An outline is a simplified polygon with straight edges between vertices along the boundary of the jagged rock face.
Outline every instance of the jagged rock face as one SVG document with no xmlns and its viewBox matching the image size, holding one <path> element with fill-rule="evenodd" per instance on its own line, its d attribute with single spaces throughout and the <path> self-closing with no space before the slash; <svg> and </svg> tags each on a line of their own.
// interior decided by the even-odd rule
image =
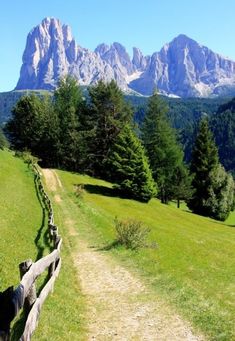
<svg viewBox="0 0 235 341">
<path fill-rule="evenodd" d="M 131 59 L 124 46 L 118 43 L 114 43 L 110 45 L 100 44 L 93 52 L 78 45 L 73 38 L 69 26 L 61 24 L 59 20 L 52 18 L 46 18 L 28 34 L 20 76 L 16 89 L 54 89 L 60 78 L 67 74 L 73 75 L 81 85 L 88 85 L 93 84 L 100 80 L 109 81 L 114 78 L 123 90 L 132 89 L 144 95 L 151 95 L 156 87 L 162 94 L 184 97 L 196 96 L 205 97 L 222 93 L 226 94 L 227 89 L 231 93 L 235 86 L 235 62 L 222 57 L 184 35 L 180 35 L 170 43 L 163 46 L 160 52 L 156 52 L 151 56 L 144 56 L 138 48 L 133 48 L 133 58 Z"/>
<path fill-rule="evenodd" d="M 140 49 L 135 47 L 133 47 L 133 55 L 132 64 L 134 65 L 135 69 L 139 71 L 143 71 L 148 67 L 150 60 L 150 56 L 144 56 Z"/>
<path fill-rule="evenodd" d="M 108 64 L 110 65 L 114 72 L 114 78 L 122 89 L 127 89 L 127 80 L 128 76 L 134 73 L 135 69 L 130 59 L 130 57 L 125 48 L 125 47 L 120 44 L 116 42 L 110 45 L 102 44 L 98 45 L 96 49 L 95 48 L 95 53 L 103 60 Z"/>
<path fill-rule="evenodd" d="M 36 27 L 28 34 L 26 46 L 23 56 L 23 64 L 21 68 L 20 78 L 17 85 L 16 89 L 55 89 L 59 79 L 67 74 L 71 74 L 78 80 L 81 85 L 87 85 L 95 83 L 99 79 L 103 79 L 109 81 L 114 78 L 114 73 L 111 67 L 93 52 L 78 46 L 72 36 L 69 26 L 61 24 L 59 20 L 52 18 L 45 18 L 39 26 Z"/>
<path fill-rule="evenodd" d="M 124 46 L 116 42 L 109 46 L 105 44 L 99 44 L 95 50 L 95 51 L 99 56 L 114 68 L 118 69 L 123 75 L 130 75 L 134 72 L 134 68 L 129 56 Z"/>
<path fill-rule="evenodd" d="M 195 97 L 193 96 L 206 97 L 215 93 L 220 86 L 235 84 L 235 62 L 228 59 L 224 58 L 205 47 L 200 45 L 195 41 L 184 35 L 180 35 L 169 44 L 166 44 L 160 51 L 153 54 L 149 64 L 140 78 L 133 81 L 128 85 L 133 89 L 146 95 L 151 94 L 155 87 L 165 94 L 171 94 L 183 97 Z"/>
</svg>

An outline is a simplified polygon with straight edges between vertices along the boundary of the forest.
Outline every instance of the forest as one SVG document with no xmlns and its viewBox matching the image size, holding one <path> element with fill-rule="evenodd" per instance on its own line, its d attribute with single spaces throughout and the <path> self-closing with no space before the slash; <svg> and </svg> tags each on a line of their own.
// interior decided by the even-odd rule
<svg viewBox="0 0 235 341">
<path fill-rule="evenodd" d="M 170 103 L 163 100 L 156 92 L 146 100 L 145 106 L 136 111 L 120 90 L 115 82 L 105 83 L 101 81 L 97 84 L 88 88 L 88 95 L 84 96 L 82 90 L 73 78 L 67 77 L 60 80 L 59 85 L 53 96 L 48 94 L 37 96 L 33 93 L 20 98 L 14 107 L 12 113 L 12 117 L 4 129 L 12 147 L 19 152 L 30 153 L 38 159 L 41 165 L 48 167 L 54 167 L 91 175 L 95 177 L 113 182 L 117 193 L 121 196 L 147 202 L 153 197 L 157 196 L 163 203 L 167 204 L 172 200 L 176 200 L 179 206 L 183 199 L 193 212 L 220 220 L 225 220 L 234 208 L 234 182 L 231 174 L 234 170 L 234 119 L 233 110 L 234 100 L 217 108 L 217 113 L 209 115 L 203 112 L 198 112 L 198 116 L 194 116 L 194 120 L 185 119 L 186 123 L 181 129 L 175 130 L 176 125 L 169 120 Z M 0 139 L 2 146 L 6 143 L 2 133 Z M 180 112 L 180 104 L 177 110 Z"/>
</svg>

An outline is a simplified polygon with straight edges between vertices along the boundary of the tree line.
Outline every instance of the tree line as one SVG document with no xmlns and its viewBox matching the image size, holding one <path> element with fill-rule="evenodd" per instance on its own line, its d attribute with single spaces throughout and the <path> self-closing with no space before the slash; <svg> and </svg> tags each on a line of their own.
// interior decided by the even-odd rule
<svg viewBox="0 0 235 341">
<path fill-rule="evenodd" d="M 201 122 L 193 151 L 191 166 L 189 168 L 184 162 L 184 154 L 175 130 L 171 126 L 167 117 L 168 107 L 156 92 L 149 98 L 142 126 L 136 125 L 133 120 L 133 108 L 126 102 L 122 93 L 115 82 L 105 83 L 101 81 L 95 85 L 88 88 L 88 97 L 84 98 L 81 89 L 73 78 L 67 77 L 60 81 L 53 95 L 37 96 L 31 94 L 20 99 L 15 106 L 12 112 L 12 118 L 7 125 L 6 129 L 13 147 L 19 151 L 28 150 L 40 159 L 43 166 L 60 168 L 87 174 L 113 182 L 118 193 L 123 196 L 147 202 L 153 197 L 157 196 L 165 205 L 171 200 L 177 200 L 179 206 L 181 200 L 186 200 L 190 209 L 194 212 L 223 220 L 228 216 L 234 205 L 234 185 L 233 178 L 226 172 L 219 162 L 218 152 L 206 119 Z"/>
</svg>

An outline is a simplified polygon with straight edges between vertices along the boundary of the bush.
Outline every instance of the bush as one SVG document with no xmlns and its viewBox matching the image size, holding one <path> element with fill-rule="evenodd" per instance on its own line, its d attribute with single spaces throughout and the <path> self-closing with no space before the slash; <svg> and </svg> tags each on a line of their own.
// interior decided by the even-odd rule
<svg viewBox="0 0 235 341">
<path fill-rule="evenodd" d="M 84 193 L 84 185 L 82 184 L 78 184 L 80 185 L 75 185 L 74 188 L 75 196 L 80 199 L 83 199 Z"/>
<path fill-rule="evenodd" d="M 146 239 L 150 231 L 150 229 L 146 227 L 144 227 L 142 223 L 140 221 L 132 220 L 121 220 L 115 219 L 115 227 L 117 235 L 117 242 L 122 245 L 126 247 L 128 249 L 135 250 L 140 248 L 146 246 Z"/>
<path fill-rule="evenodd" d="M 31 165 L 38 163 L 39 159 L 31 154 L 29 151 L 23 151 L 21 154 L 21 156 L 25 164 L 26 163 L 28 166 Z"/>
<path fill-rule="evenodd" d="M 41 160 L 31 154 L 30 151 L 27 150 L 23 151 L 16 150 L 15 153 L 15 157 L 21 158 L 25 164 L 26 163 L 29 166 L 33 164 L 35 164 L 39 162 L 40 160 L 41 162 Z"/>
</svg>

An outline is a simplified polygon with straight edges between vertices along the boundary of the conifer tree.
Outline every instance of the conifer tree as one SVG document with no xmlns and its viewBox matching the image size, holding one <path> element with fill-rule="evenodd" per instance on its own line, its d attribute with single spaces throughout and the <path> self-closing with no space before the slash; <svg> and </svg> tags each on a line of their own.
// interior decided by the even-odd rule
<svg viewBox="0 0 235 341">
<path fill-rule="evenodd" d="M 59 85 L 54 94 L 54 107 L 58 117 L 59 124 L 59 128 L 57 150 L 57 158 L 60 166 L 72 170 L 77 170 L 78 166 L 79 150 L 80 141 L 79 132 L 79 118 L 78 120 L 80 106 L 82 108 L 83 99 L 81 90 L 78 85 L 76 80 L 69 76 L 59 81 Z"/>
<path fill-rule="evenodd" d="M 175 169 L 172 175 L 170 190 L 170 198 L 176 200 L 177 202 L 177 207 L 180 208 L 180 201 L 182 200 L 187 201 L 192 197 L 193 191 L 191 184 L 192 180 L 192 177 L 190 176 L 188 168 L 182 163 L 175 168 Z"/>
<path fill-rule="evenodd" d="M 38 151 L 38 144 L 41 139 L 44 128 L 44 114 L 42 106 L 42 102 L 40 98 L 33 94 L 32 94 L 21 97 L 20 99 L 16 104 L 12 111 L 12 119 L 8 123 L 6 128 L 10 136 L 11 142 L 14 147 L 18 150 L 22 150 L 26 149 L 30 150 L 33 154 L 37 155 Z"/>
<path fill-rule="evenodd" d="M 160 98 L 156 91 L 149 99 L 147 111 L 144 120 L 142 130 L 142 137 L 153 174 L 154 180 L 157 182 L 159 190 L 159 196 L 162 202 L 163 203 L 167 203 L 171 197 L 173 182 L 173 175 L 175 170 L 178 166 L 183 164 L 183 153 L 177 141 L 175 131 L 171 127 L 167 119 L 166 114 L 168 110 L 164 102 Z"/>
<path fill-rule="evenodd" d="M 127 196 L 141 201 L 148 202 L 152 197 L 156 195 L 156 185 L 154 182 L 147 158 L 145 154 L 144 149 L 140 141 L 136 136 L 129 125 L 126 125 L 117 137 L 108 161 L 109 166 L 112 172 L 112 176 L 116 183 L 118 188 Z"/>
<path fill-rule="evenodd" d="M 89 167 L 93 174 L 100 177 L 109 178 L 109 172 L 106 164 L 113 142 L 126 123 L 129 122 L 132 114 L 130 107 L 126 104 L 122 93 L 114 80 L 107 84 L 100 80 L 97 85 L 90 87 L 89 91 L 90 99 L 90 123 L 92 122 L 93 129 L 89 135 L 89 140 L 87 141 L 88 149 Z"/>
<path fill-rule="evenodd" d="M 212 184 L 211 172 L 218 167 L 219 163 L 218 155 L 218 151 L 214 142 L 211 131 L 209 130 L 208 121 L 206 118 L 203 118 L 200 123 L 198 134 L 195 143 L 192 154 L 192 158 L 190 170 L 194 177 L 192 183 L 194 189 L 194 193 L 192 197 L 188 202 L 189 208 L 193 210 L 193 212 L 204 215 L 209 215 L 209 211 L 207 206 L 205 204 L 210 197 L 210 193 L 209 189 Z"/>
<path fill-rule="evenodd" d="M 46 95 L 41 98 L 41 104 L 43 115 L 43 120 L 42 124 L 43 128 L 40 139 L 37 146 L 37 152 L 35 155 L 41 160 L 41 164 L 45 167 L 58 167 L 60 163 L 59 162 L 57 152 L 59 137 L 59 121 L 57 112 L 55 110 L 52 95 Z"/>
<path fill-rule="evenodd" d="M 193 196 L 188 202 L 188 206 L 193 212 L 220 220 L 224 220 L 228 217 L 229 213 L 234 207 L 234 182 L 231 176 L 227 174 L 222 166 L 220 165 L 218 155 L 218 150 L 216 146 L 211 132 L 209 128 L 207 119 L 203 118 L 200 123 L 199 130 L 192 153 L 191 170 L 193 177 L 192 186 L 194 190 Z"/>
<path fill-rule="evenodd" d="M 19 100 L 13 109 L 13 113 L 12 118 L 7 125 L 6 129 L 10 137 L 11 143 L 14 148 L 21 151 L 28 150 L 35 156 L 39 158 L 44 166 L 58 166 L 56 159 L 56 148 L 58 141 L 58 123 L 57 116 L 54 110 L 54 108 L 51 95 L 37 96 L 32 94 L 20 98 Z"/>
</svg>

